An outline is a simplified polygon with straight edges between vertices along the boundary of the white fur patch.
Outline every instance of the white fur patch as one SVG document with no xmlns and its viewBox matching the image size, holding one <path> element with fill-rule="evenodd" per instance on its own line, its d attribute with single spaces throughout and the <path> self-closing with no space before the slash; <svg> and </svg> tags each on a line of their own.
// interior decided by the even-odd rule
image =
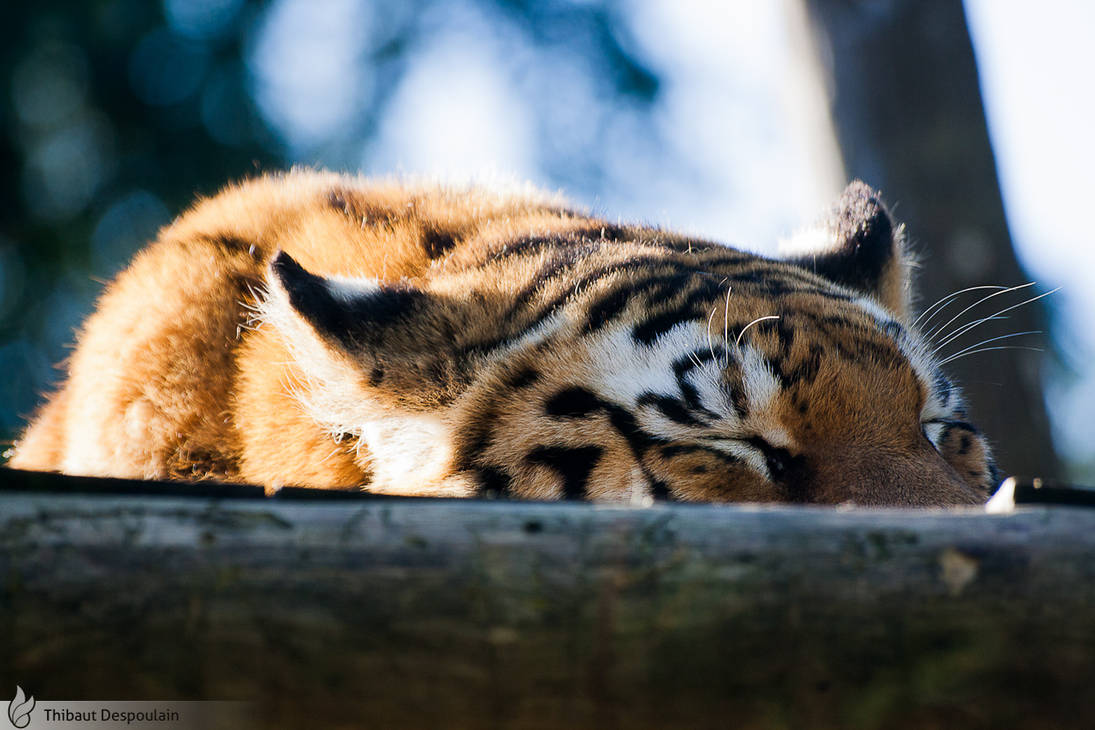
<svg viewBox="0 0 1095 730">
<path fill-rule="evenodd" d="M 331 295 L 344 302 L 349 303 L 380 290 L 381 286 L 378 279 L 367 277 L 353 277 L 334 275 L 325 277 L 326 286 Z"/>
<path fill-rule="evenodd" d="M 638 408 L 638 400 L 643 394 L 651 393 L 682 401 L 683 396 L 673 368 L 675 362 L 693 352 L 702 352 L 713 346 L 716 352 L 727 343 L 719 336 L 708 338 L 706 327 L 698 321 L 683 321 L 648 345 L 634 341 L 631 324 L 620 325 L 606 332 L 589 348 L 590 364 L 588 386 L 602 397 L 634 411 L 646 429 L 664 438 L 685 440 L 696 435 L 695 428 L 675 422 L 652 407 Z M 722 369 L 719 359 L 702 359 L 684 375 L 685 382 L 695 389 L 704 408 L 720 417 L 716 426 L 729 432 L 737 432 L 739 422 L 726 390 L 721 383 Z"/>
<path fill-rule="evenodd" d="M 651 392 L 679 398 L 681 394 L 673 370 L 673 363 L 687 353 L 706 346 L 706 337 L 702 325 L 693 321 L 679 323 L 648 347 L 633 340 L 631 324 L 616 326 L 597 339 L 589 349 L 592 367 L 590 384 L 596 392 L 607 399 L 630 408 L 634 407 L 640 395 Z"/>
<path fill-rule="evenodd" d="M 781 257 L 798 257 L 812 254 L 823 255 L 832 251 L 837 246 L 833 235 L 826 226 L 816 226 L 795 232 L 790 238 L 782 239 L 778 242 L 778 252 Z"/>
<path fill-rule="evenodd" d="M 880 305 L 877 301 L 870 297 L 865 296 L 861 296 L 854 299 L 853 303 L 869 313 L 879 323 L 894 321 L 893 314 L 888 310 Z"/>
<path fill-rule="evenodd" d="M 728 439 L 706 442 L 710 447 L 723 452 L 740 460 L 755 471 L 766 480 L 771 480 L 771 475 L 767 466 L 767 461 L 762 451 L 750 444 L 737 440 Z"/>
<path fill-rule="evenodd" d="M 434 414 L 405 414 L 388 416 L 362 423 L 360 437 L 372 452 L 373 488 L 386 493 L 413 492 L 423 485 L 433 483 L 443 477 L 450 465 L 452 454 L 450 439 L 451 430 L 442 417 Z"/>
<path fill-rule="evenodd" d="M 944 426 L 940 423 L 926 423 L 924 426 L 925 433 L 929 440 L 938 448 L 940 444 L 940 440 L 942 435 Z"/>
<path fill-rule="evenodd" d="M 749 345 L 740 346 L 743 386 L 747 399 L 749 413 L 764 413 L 773 407 L 773 401 L 780 391 L 780 384 L 778 379 L 772 371 L 766 358 L 755 348 Z"/>
<path fill-rule="evenodd" d="M 639 399 L 644 393 L 654 393 L 676 399 L 684 399 L 673 371 L 673 364 L 690 352 L 705 351 L 712 345 L 717 353 L 724 345 L 741 364 L 743 385 L 749 413 L 745 422 L 741 421 L 729 400 L 729 393 L 722 381 L 723 362 L 718 359 L 701 360 L 684 378 L 697 392 L 704 407 L 720 417 L 711 427 L 727 435 L 725 450 L 751 466 L 767 478 L 766 458 L 758 450 L 732 438 L 757 436 L 778 447 L 794 448 L 789 434 L 777 424 L 771 414 L 781 387 L 762 352 L 751 346 L 725 342 L 721 336 L 709 338 L 702 322 L 686 321 L 675 326 L 649 346 L 636 342 L 631 335 L 631 325 L 619 326 L 605 333 L 589 348 L 590 362 L 589 385 L 599 396 L 635 410 Z M 686 440 L 697 435 L 694 428 L 671 421 L 652 408 L 638 411 L 644 427 L 665 438 Z"/>
</svg>

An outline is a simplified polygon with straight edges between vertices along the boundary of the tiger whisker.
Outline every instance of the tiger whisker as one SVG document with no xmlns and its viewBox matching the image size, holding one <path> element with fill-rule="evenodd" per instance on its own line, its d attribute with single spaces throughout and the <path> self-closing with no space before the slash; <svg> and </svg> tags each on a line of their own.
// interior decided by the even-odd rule
<svg viewBox="0 0 1095 730">
<path fill-rule="evenodd" d="M 967 347 L 944 358 L 942 362 L 946 362 L 967 352 L 986 344 L 997 341 L 1026 335 L 1043 334 L 1042 331 L 1034 330 L 1007 334 L 986 339 L 973 345 Z"/>
<path fill-rule="evenodd" d="M 990 321 L 1003 321 L 1010 318 L 994 315 L 977 319 L 971 322 L 965 324 L 953 331 L 944 342 L 938 344 L 932 351 L 933 355 L 945 347 L 947 343 L 971 330 L 982 323 Z"/>
<path fill-rule="evenodd" d="M 1059 291 L 1061 286 L 1054 289 L 998 311 L 991 316 L 998 317 L 999 315 L 1043 298 Z M 962 334 L 968 331 L 974 327 L 959 328 L 961 332 L 951 334 L 945 339 L 937 345 L 937 348 L 944 346 Z M 982 321 L 974 322 L 974 326 L 980 324 L 984 321 L 989 321 L 985 317 Z"/>
<path fill-rule="evenodd" d="M 718 305 L 713 305 L 707 322 L 706 333 L 709 352 L 714 352 L 711 334 L 711 325 Z"/>
<path fill-rule="evenodd" d="M 912 323 L 912 327 L 915 329 L 923 318 L 938 307 L 940 307 L 937 311 L 926 319 L 923 323 L 925 327 L 932 319 L 950 305 L 940 306 L 952 300 L 956 297 L 964 293 L 976 290 L 987 289 L 1003 289 L 1007 287 L 995 285 L 983 285 L 970 287 L 957 291 L 951 293 L 939 299 L 929 307 L 922 312 Z"/>
<path fill-rule="evenodd" d="M 768 315 L 770 316 L 765 316 L 755 319 L 746 325 L 738 334 L 735 343 L 736 346 L 740 346 L 740 342 L 742 337 L 751 326 L 765 320 L 780 319 L 780 315 Z"/>
<path fill-rule="evenodd" d="M 942 365 L 957 359 L 971 355 L 996 350 L 1027 350 L 1037 352 L 1045 352 L 1042 348 L 1023 346 L 1012 346 L 1002 346 L 983 348 L 959 355 L 953 356 L 944 360 L 940 364 Z"/>
<path fill-rule="evenodd" d="M 728 348 L 728 320 L 729 300 L 732 288 L 730 285 L 728 287 L 724 304 L 724 334 L 723 349 L 726 357 L 726 361 L 723 367 L 728 367 L 731 354 Z"/>
<path fill-rule="evenodd" d="M 945 323 L 925 333 L 925 337 L 930 339 L 935 336 L 942 336 L 943 331 L 963 315 L 984 302 L 992 298 L 1014 291 L 1032 286 L 1037 282 L 1029 282 L 1029 283 L 1012 287 L 997 291 L 982 298 L 967 307 Z"/>
</svg>

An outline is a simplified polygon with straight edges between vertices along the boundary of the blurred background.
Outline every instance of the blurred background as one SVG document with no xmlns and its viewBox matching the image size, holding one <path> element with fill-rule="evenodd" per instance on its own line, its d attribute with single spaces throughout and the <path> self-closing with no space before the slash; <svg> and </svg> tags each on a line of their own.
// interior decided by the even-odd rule
<svg viewBox="0 0 1095 730">
<path fill-rule="evenodd" d="M 920 255 L 922 306 L 966 286 L 1038 284 L 977 306 L 947 330 L 1060 286 L 1060 292 L 972 329 L 946 346 L 942 354 L 1015 345 L 1032 349 L 994 349 L 954 360 L 950 368 L 970 396 L 974 420 L 994 439 L 1005 471 L 1095 483 L 1095 364 L 1095 256 L 1086 211 L 1093 194 L 1095 93 L 1094 4 L 1083 1 L 935 0 L 624 1 L 604 0 L 162 0 L 5 3 L 0 20 L 12 35 L 0 50 L 2 187 L 0 229 L 0 437 L 10 441 L 59 373 L 57 367 L 102 286 L 138 248 L 195 199 L 231 180 L 298 164 L 375 174 L 424 174 L 455 180 L 517 178 L 558 190 L 600 215 L 661 225 L 765 253 L 823 212 L 853 176 L 881 189 Z M 978 299 L 973 291 L 931 324 L 942 324 Z M 1032 329 L 1045 334 L 991 340 Z"/>
</svg>

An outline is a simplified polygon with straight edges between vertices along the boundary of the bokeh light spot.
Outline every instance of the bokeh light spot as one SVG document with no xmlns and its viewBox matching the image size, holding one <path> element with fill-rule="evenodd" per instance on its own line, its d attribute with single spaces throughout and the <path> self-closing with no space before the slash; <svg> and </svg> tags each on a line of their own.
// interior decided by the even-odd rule
<svg viewBox="0 0 1095 730">
<path fill-rule="evenodd" d="M 87 62 L 82 50 L 69 44 L 50 43 L 37 49 L 17 65 L 13 73 L 11 85 L 12 100 L 20 122 L 35 127 L 48 127 L 63 122 L 79 110 L 84 101 L 87 90 Z"/>
<path fill-rule="evenodd" d="M 99 219 L 91 238 L 94 273 L 103 276 L 113 273 L 132 256 L 134 252 L 154 238 L 159 228 L 170 220 L 170 215 L 166 207 L 158 197 L 144 190 L 134 190 L 116 199 Z"/>
<path fill-rule="evenodd" d="M 73 123 L 37 140 L 30 150 L 23 177 L 23 194 L 29 211 L 36 217 L 42 219 L 62 219 L 70 217 L 84 209 L 102 183 L 112 175 L 115 163 L 113 132 L 109 121 L 101 114 L 87 113 L 76 119 Z"/>
<path fill-rule="evenodd" d="M 231 28 L 234 20 L 243 4 L 242 0 L 164 0 L 164 13 L 172 29 L 181 36 L 195 40 L 218 38 Z"/>
<path fill-rule="evenodd" d="M 260 111 L 284 137 L 290 147 L 309 147 L 347 127 L 366 110 L 363 103 L 370 97 L 374 80 L 371 67 L 361 61 L 369 46 L 373 25 L 373 6 L 361 0 L 331 0 L 325 4 L 323 12 L 317 12 L 315 4 L 306 0 L 280 0 L 271 5 L 262 21 L 258 40 L 247 61 L 255 84 L 254 93 Z"/>
</svg>

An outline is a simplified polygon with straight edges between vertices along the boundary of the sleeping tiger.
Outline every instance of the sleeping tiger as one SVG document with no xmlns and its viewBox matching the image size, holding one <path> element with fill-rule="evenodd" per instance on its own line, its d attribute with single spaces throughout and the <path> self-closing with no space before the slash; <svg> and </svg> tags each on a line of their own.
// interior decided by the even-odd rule
<svg viewBox="0 0 1095 730">
<path fill-rule="evenodd" d="M 330 173 L 297 171 L 243 182 L 199 203 L 167 228 L 109 285 L 80 333 L 63 382 L 31 421 L 10 462 L 18 468 L 153 479 L 210 479 L 261 484 L 363 489 L 385 494 L 589 499 L 637 504 L 668 500 L 935 505 L 981 503 L 996 480 L 986 440 L 964 417 L 960 397 L 910 323 L 910 262 L 901 233 L 872 188 L 854 181 L 804 247 L 776 260 L 654 228 L 607 222 L 534 190 L 506 192 L 378 182 Z"/>
</svg>

